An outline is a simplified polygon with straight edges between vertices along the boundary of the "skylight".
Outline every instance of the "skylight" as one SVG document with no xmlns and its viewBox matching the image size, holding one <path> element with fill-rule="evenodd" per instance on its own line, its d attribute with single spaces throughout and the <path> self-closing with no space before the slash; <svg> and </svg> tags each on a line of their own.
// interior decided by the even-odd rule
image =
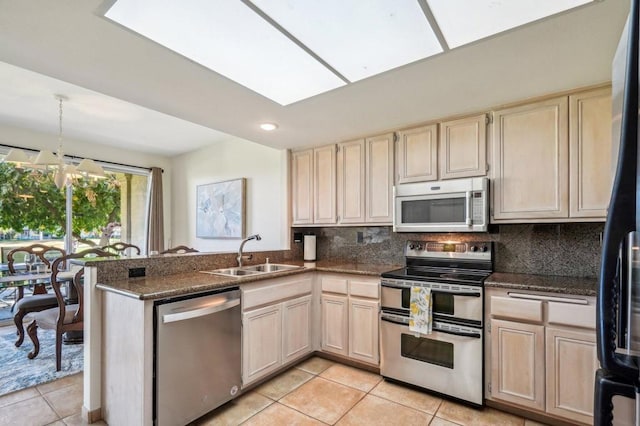
<svg viewBox="0 0 640 426">
<path fill-rule="evenodd" d="M 458 47 L 499 33 L 564 11 L 593 1 L 590 0 L 454 0 L 426 0 L 450 48 Z"/>
<path fill-rule="evenodd" d="M 270 99 L 282 105 L 287 105 L 478 40 L 593 1 L 589 0 L 289 0 L 185 0 L 178 1 L 117 0 L 107 12 L 106 17 Z"/>
<path fill-rule="evenodd" d="M 357 81 L 439 53 L 443 50 L 427 20 L 418 2 L 413 0 L 378 0 L 356 1 L 334 0 L 315 1 L 303 0 L 276 1 L 270 0 L 250 0 L 258 7 L 350 81 Z"/>
</svg>

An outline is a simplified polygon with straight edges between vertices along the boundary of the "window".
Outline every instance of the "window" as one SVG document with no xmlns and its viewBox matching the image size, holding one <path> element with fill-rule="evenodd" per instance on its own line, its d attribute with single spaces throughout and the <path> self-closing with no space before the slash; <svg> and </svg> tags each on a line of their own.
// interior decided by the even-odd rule
<svg viewBox="0 0 640 426">
<path fill-rule="evenodd" d="M 54 185 L 52 173 L 38 170 L 17 168 L 12 164 L 0 162 L 0 245 L 4 254 L 13 246 L 30 244 L 36 241 L 63 247 L 66 235 L 66 218 L 70 215 L 72 219 L 72 238 L 74 252 L 92 246 L 100 246 L 121 241 L 144 247 L 146 231 L 145 226 L 148 177 L 148 170 L 136 168 L 104 165 L 108 178 L 98 180 L 85 178 L 75 179 L 70 191 L 60 190 Z M 72 201 L 69 212 L 66 200 L 70 193 Z"/>
</svg>

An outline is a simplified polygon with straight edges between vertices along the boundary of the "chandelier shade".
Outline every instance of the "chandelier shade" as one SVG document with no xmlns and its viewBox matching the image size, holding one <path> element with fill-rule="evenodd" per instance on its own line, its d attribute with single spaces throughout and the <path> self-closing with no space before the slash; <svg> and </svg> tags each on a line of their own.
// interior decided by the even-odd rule
<svg viewBox="0 0 640 426">
<path fill-rule="evenodd" d="M 33 163 L 34 165 L 51 166 L 58 165 L 61 160 L 52 152 L 48 150 L 42 150 L 37 154 Z"/>
<path fill-rule="evenodd" d="M 11 148 L 3 160 L 8 163 L 12 163 L 16 165 L 16 167 L 20 168 L 24 165 L 30 163 L 30 158 L 23 150 L 16 148 Z"/>
<path fill-rule="evenodd" d="M 56 94 L 55 98 L 59 103 L 59 122 L 58 149 L 56 154 L 49 150 L 43 150 L 38 153 L 32 161 L 28 155 L 22 150 L 17 148 L 10 149 L 4 159 L 4 162 L 15 164 L 19 169 L 24 166 L 38 170 L 54 170 L 54 182 L 59 189 L 71 183 L 75 179 L 83 177 L 92 178 L 106 178 L 104 169 L 92 159 L 82 159 L 78 165 L 70 164 L 65 161 L 62 145 L 63 138 L 62 136 L 63 102 L 69 100 L 66 96 Z"/>
</svg>

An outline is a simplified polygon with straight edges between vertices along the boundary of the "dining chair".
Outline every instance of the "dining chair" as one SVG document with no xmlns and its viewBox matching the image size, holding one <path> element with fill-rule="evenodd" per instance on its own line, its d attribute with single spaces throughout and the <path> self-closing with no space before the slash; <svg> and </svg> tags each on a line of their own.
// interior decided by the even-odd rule
<svg viewBox="0 0 640 426">
<path fill-rule="evenodd" d="M 17 329 L 16 333 L 18 337 L 14 344 L 17 347 L 21 346 L 24 340 L 24 328 L 23 321 L 25 316 L 30 313 L 52 308 L 58 305 L 58 301 L 54 293 L 48 293 L 45 283 L 36 283 L 33 287 L 32 295 L 24 297 L 24 286 L 18 286 L 15 303 L 13 307 L 14 314 L 13 319 Z M 13 249 L 7 255 L 9 273 L 15 276 L 19 272 L 15 265 L 24 259 L 25 254 L 35 255 L 41 264 L 44 264 L 47 269 L 50 268 L 52 259 L 58 258 L 66 254 L 65 250 L 61 248 L 40 244 L 31 244 L 33 245 L 18 247 Z"/>
<path fill-rule="evenodd" d="M 118 255 L 129 255 L 128 250 L 134 251 L 136 252 L 131 254 L 140 255 L 141 251 L 139 247 L 135 245 L 127 243 L 121 242 L 117 242 L 112 244 L 103 246 L 100 248 L 101 250 L 114 253 Z"/>
<path fill-rule="evenodd" d="M 84 304 L 82 291 L 84 272 L 84 267 L 79 267 L 73 274 L 71 281 L 77 293 L 78 299 L 77 303 L 66 305 L 63 293 L 61 288 L 65 280 L 60 277 L 66 261 L 71 269 L 70 260 L 94 257 L 104 257 L 117 256 L 117 254 L 108 252 L 96 248 L 92 248 L 73 254 L 68 254 L 53 261 L 51 268 L 51 283 L 58 303 L 57 307 L 32 313 L 33 320 L 27 327 L 27 332 L 34 345 L 33 350 L 27 355 L 30 360 L 38 355 L 40 347 L 37 332 L 38 328 L 56 330 L 56 371 L 61 371 L 61 353 L 63 333 L 70 331 L 82 331 L 84 327 L 83 318 L 83 310 Z"/>
<path fill-rule="evenodd" d="M 163 251 L 158 254 L 175 254 L 192 253 L 199 252 L 198 250 L 182 245 L 180 245 Z"/>
</svg>

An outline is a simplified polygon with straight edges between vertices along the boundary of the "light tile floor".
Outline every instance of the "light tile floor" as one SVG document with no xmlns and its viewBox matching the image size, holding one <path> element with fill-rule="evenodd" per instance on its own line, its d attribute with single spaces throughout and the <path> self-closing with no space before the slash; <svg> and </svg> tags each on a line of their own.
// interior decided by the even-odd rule
<svg viewBox="0 0 640 426">
<path fill-rule="evenodd" d="M 437 426 L 476 425 L 532 426 L 541 424 L 487 407 L 481 411 L 383 380 L 379 375 L 314 357 L 290 369 L 233 401 L 226 404 L 194 422 L 194 426 L 223 425 L 355 425 L 425 425 Z M 82 402 L 82 373 L 0 397 L 0 426 L 27 425 L 39 426 L 50 425 L 84 425 L 80 413 Z M 94 425 L 106 425 L 103 421 Z"/>
<path fill-rule="evenodd" d="M 539 423 L 487 407 L 478 410 L 386 381 L 378 375 L 320 358 L 314 357 L 290 369 L 271 380 L 195 421 L 194 426 L 225 425 L 348 425 L 418 425 L 445 426 L 466 425 L 541 426 Z"/>
</svg>

